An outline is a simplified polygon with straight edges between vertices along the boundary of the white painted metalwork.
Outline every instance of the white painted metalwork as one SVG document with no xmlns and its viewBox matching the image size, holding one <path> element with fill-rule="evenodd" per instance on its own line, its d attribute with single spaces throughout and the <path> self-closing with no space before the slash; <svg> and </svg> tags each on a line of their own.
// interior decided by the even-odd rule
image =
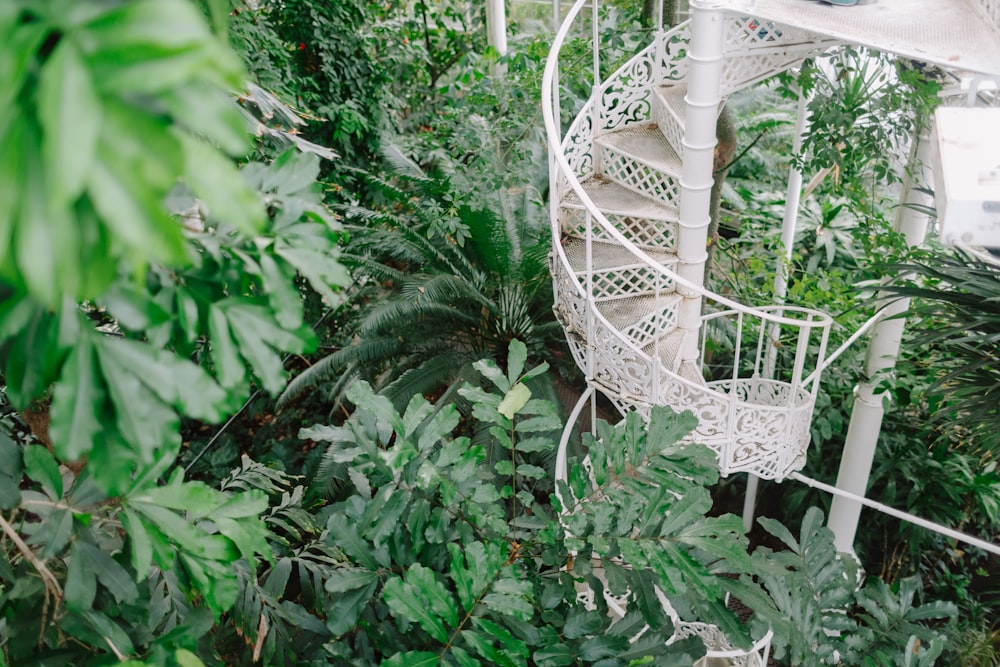
<svg viewBox="0 0 1000 667">
<path fill-rule="evenodd" d="M 813 0 L 756 0 L 753 13 L 760 20 L 768 20 L 844 42 L 865 46 L 948 68 L 991 74 L 1000 73 L 1000 0 L 861 0 L 852 7 L 835 6 Z"/>
<path fill-rule="evenodd" d="M 945 526 L 866 498 L 862 495 L 855 494 L 808 477 L 796 472 L 791 474 L 790 478 L 830 494 L 837 498 L 841 498 L 856 504 L 871 508 L 883 513 L 932 531 L 963 543 L 996 555 L 1000 555 L 1000 545 L 957 531 Z"/>
<path fill-rule="evenodd" d="M 883 293 L 882 301 L 886 304 L 874 326 L 865 362 L 865 379 L 855 387 L 855 398 L 836 485 L 839 489 L 861 497 L 866 493 L 872 464 L 884 414 L 887 394 L 878 388 L 883 375 L 893 368 L 900 349 L 906 319 L 900 316 L 909 309 L 909 299 L 891 299 Z M 923 242 L 927 229 L 928 217 L 925 212 L 933 200 L 927 195 L 926 185 L 930 183 L 929 142 L 926 137 L 915 137 L 908 179 L 905 184 L 903 205 L 899 207 L 895 226 L 910 245 L 918 245 Z M 839 551 L 852 552 L 862 505 L 842 495 L 833 499 L 827 525 L 834 531 L 836 545 Z"/>
<path fill-rule="evenodd" d="M 566 331 L 572 354 L 591 382 L 622 408 L 647 412 L 651 405 L 668 405 L 677 410 L 693 410 L 701 424 L 690 439 L 706 443 L 718 453 L 721 473 L 746 472 L 779 479 L 803 465 L 813 408 L 831 320 L 821 313 L 789 307 L 752 308 L 712 293 L 702 286 L 717 119 L 724 79 L 731 90 L 747 85 L 798 62 L 830 41 L 770 22 L 763 28 L 751 19 L 695 7 L 693 21 L 656 35 L 653 42 L 599 85 L 562 138 L 556 129 L 554 83 L 558 57 L 550 57 L 543 80 L 544 111 L 553 160 L 553 269 L 558 317 Z M 556 39 L 553 51 L 556 55 L 585 0 L 579 1 L 570 12 Z M 763 70 L 755 51 L 776 61 Z"/>
</svg>

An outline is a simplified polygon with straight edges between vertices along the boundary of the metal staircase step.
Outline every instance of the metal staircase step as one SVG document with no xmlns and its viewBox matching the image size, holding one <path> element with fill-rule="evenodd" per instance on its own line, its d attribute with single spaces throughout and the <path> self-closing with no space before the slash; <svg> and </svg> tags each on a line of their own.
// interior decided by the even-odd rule
<svg viewBox="0 0 1000 667">
<path fill-rule="evenodd" d="M 638 267 L 645 267 L 651 271 L 647 264 L 638 258 L 624 247 L 612 242 L 603 242 L 595 240 L 592 244 L 591 254 L 592 262 L 592 269 L 596 272 L 616 271 L 621 272 Z M 578 277 L 584 275 L 587 269 L 587 260 L 586 240 L 574 237 L 564 237 L 563 246 L 571 267 Z M 672 268 L 676 263 L 677 259 L 675 254 L 664 251 L 647 250 L 646 254 L 653 263 Z"/>
<path fill-rule="evenodd" d="M 613 181 L 597 176 L 582 182 L 584 190 L 598 208 L 607 215 L 626 215 L 649 220 L 676 221 L 677 211 L 675 206 L 653 201 L 636 193 Z M 570 190 L 561 203 L 564 207 L 583 210 L 584 206 L 574 191 Z"/>
<path fill-rule="evenodd" d="M 676 247 L 677 225 L 677 211 L 673 207 L 655 202 L 632 191 L 615 182 L 597 176 L 581 183 L 586 193 L 618 232 L 634 243 L 648 252 L 674 252 Z M 588 221 L 585 208 L 576 193 L 570 190 L 560 203 L 559 220 L 563 234 L 585 239 L 588 229 Z M 615 239 L 609 231 L 593 223 L 590 228 L 594 239 L 614 243 Z"/>
<path fill-rule="evenodd" d="M 681 165 L 680 157 L 654 124 L 638 126 L 630 126 L 599 137 L 595 142 L 600 148 L 600 171 L 607 179 L 617 182 L 626 188 L 660 203 L 675 206 L 679 200 Z"/>
<path fill-rule="evenodd" d="M 685 99 L 687 92 L 687 85 L 683 83 L 653 87 L 653 116 L 659 130 L 678 156 L 683 154 L 683 147 L 682 142 L 686 119 L 687 107 Z M 717 113 L 721 113 L 725 102 L 720 102 Z"/>
<path fill-rule="evenodd" d="M 756 0 L 753 15 L 762 24 L 768 20 L 842 41 L 861 45 L 949 68 L 995 75 L 1000 74 L 1000 4 L 995 0 L 892 0 L 888 2 L 861 0 L 852 7 L 835 6 L 812 0 Z M 734 10 L 733 15 L 745 15 L 745 10 Z"/>
<path fill-rule="evenodd" d="M 654 295 L 639 296 L 596 302 L 597 309 L 613 327 L 640 348 L 656 344 L 656 340 L 665 337 L 677 327 L 677 310 L 683 297 L 676 293 L 670 293 L 658 297 Z"/>
</svg>

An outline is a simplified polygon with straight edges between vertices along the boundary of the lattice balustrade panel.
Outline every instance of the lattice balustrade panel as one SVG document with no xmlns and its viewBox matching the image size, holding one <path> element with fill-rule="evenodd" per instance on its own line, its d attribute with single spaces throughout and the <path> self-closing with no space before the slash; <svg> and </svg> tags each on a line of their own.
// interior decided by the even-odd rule
<svg viewBox="0 0 1000 667">
<path fill-rule="evenodd" d="M 679 201 L 680 185 L 678 180 L 668 174 L 659 171 L 637 160 L 630 156 L 608 148 L 605 152 L 603 163 L 603 172 L 606 177 L 616 181 L 634 191 L 662 202 L 673 204 Z"/>
<path fill-rule="evenodd" d="M 732 416 L 732 437 L 728 439 L 720 455 L 720 466 L 724 474 L 744 471 L 751 472 L 767 479 L 782 478 L 794 469 L 797 462 L 803 462 L 809 442 L 809 429 L 814 401 L 810 394 L 801 389 L 797 390 L 794 400 L 790 400 L 791 386 L 786 383 L 768 380 L 744 379 L 737 381 L 735 391 L 729 395 L 735 400 Z M 728 393 L 732 387 L 732 381 L 712 383 L 712 387 Z"/>
<path fill-rule="evenodd" d="M 612 213 L 604 213 L 614 228 L 639 247 L 673 253 L 676 249 L 676 223 Z M 586 213 L 582 208 L 562 207 L 560 211 L 560 223 L 563 233 L 579 238 L 585 238 L 587 233 L 587 224 Z M 612 235 L 603 228 L 595 223 L 592 230 L 594 241 L 615 241 Z"/>
<path fill-rule="evenodd" d="M 659 129 L 673 149 L 681 156 L 683 153 L 683 145 L 684 127 L 676 116 L 662 104 L 658 104 L 656 121 Z"/>
<path fill-rule="evenodd" d="M 620 398 L 633 398 L 647 402 L 652 395 L 653 381 L 653 364 L 651 359 L 625 343 L 618 333 L 599 320 L 595 326 L 595 333 L 593 342 L 595 360 L 594 379 Z"/>
<path fill-rule="evenodd" d="M 594 104 L 592 99 L 582 109 L 566 134 L 563 143 L 563 151 L 574 173 L 578 178 L 583 179 L 593 173 L 595 164 L 593 144 L 594 136 Z"/>
<path fill-rule="evenodd" d="M 673 280 L 651 267 L 637 264 L 632 266 L 620 267 L 610 270 L 594 271 L 592 278 L 592 290 L 594 299 L 620 298 L 629 296 L 648 295 L 657 293 L 666 294 L 673 292 L 674 286 Z M 578 278 L 582 285 L 586 285 L 586 276 L 581 274 Z"/>
<path fill-rule="evenodd" d="M 681 621 L 676 629 L 674 641 L 694 636 L 699 637 L 709 652 L 707 665 L 724 664 L 721 662 L 717 663 L 712 660 L 712 652 L 727 652 L 737 650 L 717 626 L 704 623 L 691 623 Z M 770 641 L 754 651 L 747 652 L 743 655 L 724 658 L 726 667 L 766 667 L 766 661 L 765 657 Z"/>
<path fill-rule="evenodd" d="M 799 45 L 811 43 L 816 44 L 830 40 L 820 35 L 802 29 L 780 24 L 767 20 L 745 17 L 733 17 L 727 22 L 724 49 L 727 54 L 742 53 L 752 49 L 766 48 L 793 45 Z"/>
<path fill-rule="evenodd" d="M 719 439 L 720 434 L 724 435 L 728 417 L 729 403 L 724 395 L 682 378 L 664 369 L 661 383 L 659 404 L 667 405 L 676 411 L 691 410 L 699 421 L 697 429 L 688 439 L 708 445 L 718 453 L 721 446 Z"/>
<path fill-rule="evenodd" d="M 560 323 L 567 332 L 574 332 L 582 337 L 586 337 L 587 327 L 587 303 L 585 298 L 580 292 L 574 277 L 557 258 L 553 263 L 552 267 L 554 282 L 556 307 L 555 312 Z"/>
<path fill-rule="evenodd" d="M 624 67 L 603 84 L 599 98 L 600 120 L 599 127 L 604 131 L 611 131 L 627 125 L 645 123 L 651 119 L 651 87 L 655 84 L 656 71 L 655 62 L 656 44 L 653 43 L 637 55 Z"/>
<path fill-rule="evenodd" d="M 794 66 L 806 58 L 816 54 L 823 48 L 812 45 L 805 45 L 800 47 L 784 49 L 771 52 L 757 53 L 750 53 L 726 58 L 723 67 L 722 94 L 726 95 L 746 87 L 770 77 Z"/>
</svg>

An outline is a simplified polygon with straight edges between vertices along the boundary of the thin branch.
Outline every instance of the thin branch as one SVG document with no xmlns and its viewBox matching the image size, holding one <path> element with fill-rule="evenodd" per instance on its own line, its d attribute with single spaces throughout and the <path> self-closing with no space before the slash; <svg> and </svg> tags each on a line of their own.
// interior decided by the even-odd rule
<svg viewBox="0 0 1000 667">
<path fill-rule="evenodd" d="M 42 643 L 46 626 L 45 620 L 52 598 L 59 602 L 63 597 L 63 592 L 57 578 L 48 568 L 43 561 L 38 558 L 13 527 L 4 517 L 0 514 L 0 526 L 5 534 L 9 537 L 24 557 L 38 572 L 44 584 L 44 598 L 40 630 L 38 642 Z"/>
</svg>

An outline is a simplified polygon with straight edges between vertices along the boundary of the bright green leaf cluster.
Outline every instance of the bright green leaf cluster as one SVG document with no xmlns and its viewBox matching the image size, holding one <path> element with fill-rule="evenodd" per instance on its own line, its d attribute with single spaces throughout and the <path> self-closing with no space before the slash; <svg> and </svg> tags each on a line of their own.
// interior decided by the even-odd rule
<svg viewBox="0 0 1000 667">
<path fill-rule="evenodd" d="M 0 199 L 13 204 L 0 211 L 0 278 L 52 308 L 65 296 L 88 298 L 100 295 L 115 277 L 121 260 L 140 272 L 150 261 L 181 265 L 192 260 L 180 224 L 171 217 L 165 201 L 181 181 L 212 210 L 213 215 L 250 232 L 264 224 L 264 211 L 255 193 L 243 183 L 229 156 L 240 156 L 249 149 L 247 126 L 228 94 L 244 85 L 242 66 L 221 37 L 213 33 L 200 10 L 189 0 L 64 1 L 24 2 L 17 0 L 0 8 L 0 36 L 15 59 L 0 72 Z"/>
</svg>

